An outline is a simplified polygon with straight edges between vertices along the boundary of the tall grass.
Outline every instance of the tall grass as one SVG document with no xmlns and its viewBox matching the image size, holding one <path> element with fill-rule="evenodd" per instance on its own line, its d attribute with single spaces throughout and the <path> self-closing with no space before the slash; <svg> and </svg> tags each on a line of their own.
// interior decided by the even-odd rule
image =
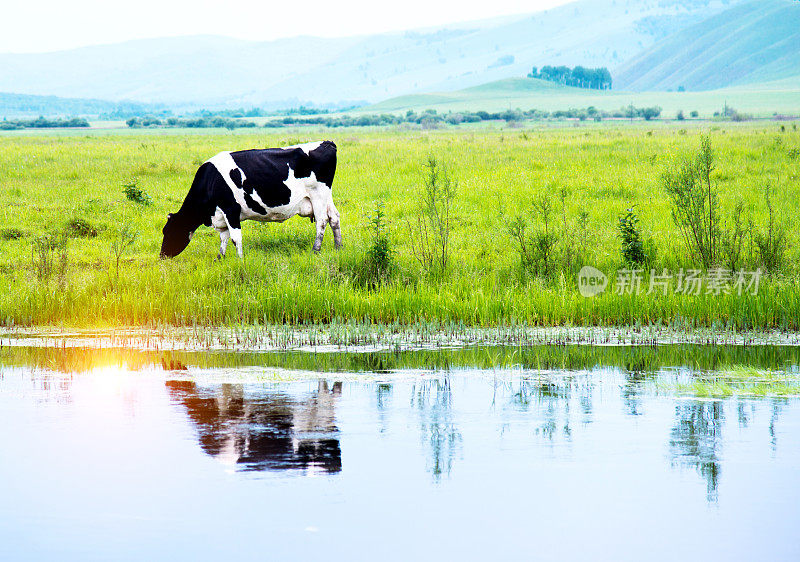
<svg viewBox="0 0 800 562">
<path fill-rule="evenodd" d="M 635 204 L 641 227 L 659 247 L 652 269 L 692 267 L 693 262 L 670 215 L 668 198 L 658 185 L 662 170 L 696 151 L 698 135 L 665 128 L 655 130 L 611 125 L 557 129 L 475 131 L 308 131 L 177 135 L 145 132 L 112 136 L 6 137 L 0 145 L 0 206 L 4 228 L 15 233 L 0 240 L 0 324 L 131 325 L 169 324 L 308 323 L 348 319 L 371 323 L 461 322 L 467 325 L 493 325 L 521 322 L 537 325 L 666 325 L 800 330 L 800 288 L 797 275 L 798 233 L 795 224 L 785 224 L 786 256 L 779 274 L 763 279 L 758 294 L 689 295 L 663 294 L 618 295 L 611 289 L 589 300 L 578 294 L 574 270 L 587 263 L 609 273 L 623 266 L 617 227 L 621 212 Z M 183 254 L 172 260 L 157 259 L 166 215 L 180 207 L 197 166 L 219 150 L 283 145 L 314 138 L 332 138 L 339 147 L 339 163 L 333 193 L 342 216 L 346 248 L 335 253 L 329 235 L 321 255 L 312 255 L 313 225 L 296 218 L 283 224 L 244 223 L 245 259 L 214 262 L 219 239 L 211 229 L 201 228 Z M 770 125 L 732 124 L 710 131 L 716 157 L 712 178 L 720 193 L 721 216 L 730 216 L 738 200 L 757 228 L 767 228 L 770 215 L 764 200 L 763 177 L 781 177 L 780 187 L 770 191 L 770 203 L 776 210 L 800 207 L 800 177 L 792 150 L 800 148 L 800 134 L 788 130 L 777 147 Z M 425 164 L 432 153 L 459 186 L 451 205 L 447 275 L 430 276 L 415 258 L 414 238 L 401 226 L 416 223 L 426 179 Z M 548 262 L 546 275 L 519 276 L 519 256 L 509 231 L 510 217 L 521 215 L 534 233 L 544 229 L 531 201 L 554 200 L 549 228 L 565 229 L 558 255 L 571 257 Z M 393 226 L 391 272 L 378 283 L 359 283 L 351 273 L 374 243 L 374 233 L 361 226 L 377 200 L 384 201 L 385 220 Z M 62 280 L 37 276 L 30 256 L 37 236 L 62 232 L 76 219 L 91 224 L 93 236 L 73 236 L 68 245 L 69 266 Z M 140 236 L 117 257 L 109 248 L 125 222 Z M 151 206 L 130 201 L 119 187 L 133 177 L 152 200 Z M 743 248 L 740 267 L 758 267 L 759 251 Z"/>
</svg>

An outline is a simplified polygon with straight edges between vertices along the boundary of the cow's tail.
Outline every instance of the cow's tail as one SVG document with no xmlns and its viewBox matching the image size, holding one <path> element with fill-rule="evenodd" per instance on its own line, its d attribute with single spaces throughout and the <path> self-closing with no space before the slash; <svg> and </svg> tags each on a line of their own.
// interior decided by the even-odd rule
<svg viewBox="0 0 800 562">
<path fill-rule="evenodd" d="M 314 161 L 312 166 L 317 175 L 317 178 L 331 188 L 336 170 L 337 156 L 337 148 L 335 143 L 329 140 L 321 141 L 320 146 L 310 153 Z"/>
</svg>

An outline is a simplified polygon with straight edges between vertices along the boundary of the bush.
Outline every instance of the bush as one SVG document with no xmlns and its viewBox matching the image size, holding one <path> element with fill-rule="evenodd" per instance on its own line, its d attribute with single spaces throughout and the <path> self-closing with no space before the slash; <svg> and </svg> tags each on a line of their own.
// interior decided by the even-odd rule
<svg viewBox="0 0 800 562">
<path fill-rule="evenodd" d="M 84 219 L 76 217 L 68 221 L 65 226 L 65 231 L 68 236 L 73 237 L 93 238 L 97 236 L 99 232 L 97 228 L 88 221 Z"/>
<path fill-rule="evenodd" d="M 0 240 L 6 240 L 4 241 L 12 240 L 16 240 L 20 239 L 26 235 L 21 229 L 10 227 L 12 228 L 6 228 L 0 229 Z"/>
<path fill-rule="evenodd" d="M 138 181 L 134 179 L 129 183 L 123 185 L 123 191 L 127 199 L 136 203 L 144 205 L 149 205 L 153 202 L 148 194 L 142 189 L 138 187 Z"/>
<path fill-rule="evenodd" d="M 446 167 L 438 163 L 432 154 L 425 165 L 427 171 L 422 192 L 419 196 L 420 203 L 416 214 L 416 223 L 408 222 L 412 241 L 412 251 L 414 256 L 427 273 L 437 275 L 444 275 L 449 265 L 450 245 L 450 238 L 452 226 L 452 208 L 458 183 L 452 180 Z"/>
<path fill-rule="evenodd" d="M 366 254 L 365 264 L 366 284 L 370 286 L 376 286 L 388 279 L 392 267 L 395 251 L 392 245 L 386 220 L 383 202 L 377 201 L 372 215 L 369 219 L 371 238 L 371 244 Z"/>
<path fill-rule="evenodd" d="M 692 112 L 691 110 L 690 116 L 693 118 L 697 118 L 699 117 L 699 113 L 697 110 L 693 110 Z"/>
<path fill-rule="evenodd" d="M 116 291 L 119 285 L 119 279 L 120 263 L 122 259 L 132 248 L 140 233 L 135 230 L 127 220 L 124 219 L 119 229 L 115 231 L 110 245 L 111 261 L 111 265 L 114 271 L 113 276 L 109 274 L 112 290 Z"/>
<path fill-rule="evenodd" d="M 662 109 L 658 106 L 649 107 L 641 108 L 638 111 L 639 115 L 647 121 L 660 116 Z"/>
<path fill-rule="evenodd" d="M 690 252 L 706 269 L 715 264 L 719 256 L 720 227 L 719 222 L 719 204 L 717 191 L 711 180 L 711 173 L 714 168 L 714 158 L 709 137 L 703 135 L 700 148 L 694 159 L 683 162 L 677 170 L 665 172 L 662 177 L 662 185 L 669 197 L 672 207 L 672 216 L 681 233 L 685 243 Z"/>
<path fill-rule="evenodd" d="M 57 275 L 59 280 L 60 286 L 64 284 L 68 268 L 68 244 L 69 240 L 65 233 L 55 233 L 39 236 L 33 241 L 32 256 L 32 268 L 36 277 L 40 281 L 45 281 L 50 279 L 53 275 Z"/>
<path fill-rule="evenodd" d="M 640 265 L 646 262 L 646 257 L 639 224 L 639 219 L 633 208 L 629 208 L 624 215 L 620 216 L 617 228 L 621 243 L 621 251 L 623 259 L 627 264 L 634 265 Z"/>
<path fill-rule="evenodd" d="M 777 271 L 783 266 L 787 246 L 786 231 L 783 225 L 779 224 L 776 220 L 774 209 L 770 197 L 770 187 L 768 184 L 764 191 L 765 199 L 769 216 L 768 222 L 766 230 L 756 230 L 753 234 L 753 239 L 756 245 L 761 263 L 767 271 L 772 273 Z"/>
<path fill-rule="evenodd" d="M 735 271 L 739 270 L 741 266 L 742 250 L 745 233 L 745 229 L 742 220 L 743 204 L 740 200 L 734 208 L 729 224 L 721 230 L 721 248 L 725 266 L 731 271 Z"/>
<path fill-rule="evenodd" d="M 533 211 L 538 217 L 544 227 L 530 235 L 527 235 L 528 223 L 522 216 L 518 216 L 509 224 L 509 232 L 515 244 L 520 257 L 520 265 L 523 278 L 528 272 L 548 279 L 554 272 L 553 258 L 559 239 L 552 228 L 550 218 L 552 211 L 552 205 L 549 197 L 545 194 L 533 200 Z"/>
</svg>

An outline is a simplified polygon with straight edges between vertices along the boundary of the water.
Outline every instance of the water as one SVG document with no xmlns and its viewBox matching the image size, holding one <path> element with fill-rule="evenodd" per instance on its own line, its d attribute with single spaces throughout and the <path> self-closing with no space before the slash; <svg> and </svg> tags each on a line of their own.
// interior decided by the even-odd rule
<svg viewBox="0 0 800 562">
<path fill-rule="evenodd" d="M 630 560 L 799 560 L 800 552 L 796 531 L 800 516 L 800 400 L 795 398 L 699 399 L 678 395 L 673 384 L 693 378 L 698 363 L 750 359 L 755 364 L 797 368 L 795 350 L 686 349 L 695 368 L 682 368 L 670 350 L 494 350 L 342 357 L 303 355 L 181 355 L 162 361 L 138 352 L 7 349 L 0 356 L 0 560 L 287 559 L 363 560 L 454 559 Z M 555 354 L 570 367 L 531 367 L 532 357 Z M 325 367 L 322 373 L 307 370 L 315 362 Z"/>
</svg>

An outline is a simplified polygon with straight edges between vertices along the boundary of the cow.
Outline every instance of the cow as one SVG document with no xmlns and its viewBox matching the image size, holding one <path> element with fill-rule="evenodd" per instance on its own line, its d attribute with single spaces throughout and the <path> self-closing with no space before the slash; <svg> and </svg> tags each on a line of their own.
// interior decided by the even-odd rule
<svg viewBox="0 0 800 562">
<path fill-rule="evenodd" d="M 179 211 L 169 214 L 163 230 L 163 240 L 160 254 L 162 258 L 175 257 L 186 248 L 197 228 L 202 225 L 214 227 L 221 237 L 219 258 L 224 258 L 229 240 L 233 242 L 239 257 L 243 257 L 241 222 L 247 220 L 282 222 L 296 215 L 309 218 L 316 223 L 316 236 L 312 248 L 314 252 L 320 251 L 326 226 L 330 223 L 336 249 L 341 247 L 340 215 L 332 200 L 332 186 L 336 165 L 336 145 L 330 141 L 318 141 L 281 148 L 255 149 L 220 153 L 203 163 L 197 171 L 188 193 Z"/>
</svg>

